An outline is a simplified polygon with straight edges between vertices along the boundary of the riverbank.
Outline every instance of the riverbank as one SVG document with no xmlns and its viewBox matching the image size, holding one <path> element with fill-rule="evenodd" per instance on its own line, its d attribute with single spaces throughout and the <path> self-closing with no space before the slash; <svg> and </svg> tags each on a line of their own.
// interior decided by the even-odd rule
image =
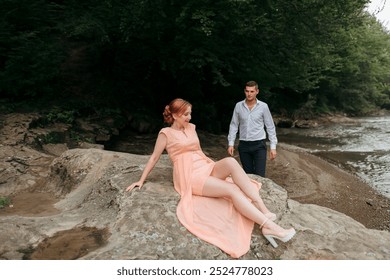
<svg viewBox="0 0 390 280">
<path fill-rule="evenodd" d="M 314 204 L 326 207 L 348 215 L 368 228 L 383 230 L 390 230 L 390 199 L 378 194 L 373 188 L 356 176 L 327 161 L 309 153 L 302 149 L 282 143 L 278 145 L 278 154 L 276 159 L 272 161 L 268 161 L 267 172 L 266 176 L 287 190 L 290 198 L 302 203 Z"/>
</svg>

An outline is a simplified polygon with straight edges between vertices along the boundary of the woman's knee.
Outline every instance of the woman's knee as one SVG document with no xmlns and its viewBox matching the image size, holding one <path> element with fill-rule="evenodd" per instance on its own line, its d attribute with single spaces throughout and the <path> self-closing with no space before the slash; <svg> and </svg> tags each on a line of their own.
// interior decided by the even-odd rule
<svg viewBox="0 0 390 280">
<path fill-rule="evenodd" d="M 233 158 L 227 157 L 225 158 L 220 160 L 216 162 L 216 164 L 211 174 L 211 176 L 216 177 L 221 179 L 225 179 L 226 177 L 231 175 L 233 170 L 238 167 L 235 166 L 239 163 Z"/>
<path fill-rule="evenodd" d="M 231 157 L 227 157 L 223 159 L 224 163 L 231 167 L 233 167 L 233 168 L 237 166 L 238 164 L 237 160 L 235 158 Z"/>
</svg>

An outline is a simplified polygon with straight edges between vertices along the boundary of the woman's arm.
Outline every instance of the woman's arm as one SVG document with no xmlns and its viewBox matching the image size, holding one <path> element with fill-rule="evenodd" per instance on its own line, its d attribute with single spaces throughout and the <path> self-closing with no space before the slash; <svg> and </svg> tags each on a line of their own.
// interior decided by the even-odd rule
<svg viewBox="0 0 390 280">
<path fill-rule="evenodd" d="M 160 157 L 166 146 L 167 140 L 166 135 L 163 133 L 159 133 L 156 142 L 154 149 L 154 150 L 145 167 L 141 176 L 140 180 L 134 183 L 127 187 L 126 191 L 130 191 L 136 187 L 142 188 L 143 184 L 147 177 L 154 167 L 158 161 Z"/>
</svg>

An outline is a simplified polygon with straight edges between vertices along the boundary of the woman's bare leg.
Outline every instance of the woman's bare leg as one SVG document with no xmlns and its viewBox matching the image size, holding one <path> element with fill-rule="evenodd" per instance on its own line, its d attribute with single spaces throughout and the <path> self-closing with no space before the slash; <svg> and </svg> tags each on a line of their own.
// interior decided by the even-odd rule
<svg viewBox="0 0 390 280">
<path fill-rule="evenodd" d="M 216 177 L 220 179 L 224 179 L 231 176 L 234 183 L 252 200 L 254 205 L 262 212 L 265 214 L 270 212 L 265 205 L 258 192 L 256 188 L 254 188 L 248 176 L 236 160 L 228 157 L 216 162 L 215 166 L 210 176 Z"/>
<path fill-rule="evenodd" d="M 260 225 L 266 222 L 263 226 L 263 233 L 264 229 L 268 234 L 273 234 L 277 236 L 282 237 L 291 232 L 291 229 L 288 230 L 284 229 L 269 219 L 247 199 L 246 195 L 241 191 L 239 187 L 234 184 L 225 181 L 225 180 L 209 176 L 204 185 L 202 195 L 209 197 L 227 197 L 231 199 L 234 206 L 241 214 L 251 220 Z"/>
</svg>

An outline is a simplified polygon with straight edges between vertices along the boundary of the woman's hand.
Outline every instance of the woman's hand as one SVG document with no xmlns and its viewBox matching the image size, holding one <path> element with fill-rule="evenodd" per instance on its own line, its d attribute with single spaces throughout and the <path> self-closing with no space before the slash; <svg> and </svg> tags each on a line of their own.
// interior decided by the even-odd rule
<svg viewBox="0 0 390 280">
<path fill-rule="evenodd" d="M 126 191 L 128 191 L 128 192 L 133 190 L 135 187 L 139 187 L 141 189 L 143 185 L 144 184 L 140 181 L 139 181 L 137 182 L 136 182 L 127 187 Z"/>
<path fill-rule="evenodd" d="M 159 133 L 158 137 L 157 138 L 154 150 L 147 163 L 142 173 L 142 175 L 138 181 L 134 183 L 127 187 L 126 191 L 132 191 L 135 187 L 139 187 L 141 189 L 148 175 L 154 167 L 161 155 L 166 146 L 167 140 L 166 135 L 163 133 Z"/>
</svg>

